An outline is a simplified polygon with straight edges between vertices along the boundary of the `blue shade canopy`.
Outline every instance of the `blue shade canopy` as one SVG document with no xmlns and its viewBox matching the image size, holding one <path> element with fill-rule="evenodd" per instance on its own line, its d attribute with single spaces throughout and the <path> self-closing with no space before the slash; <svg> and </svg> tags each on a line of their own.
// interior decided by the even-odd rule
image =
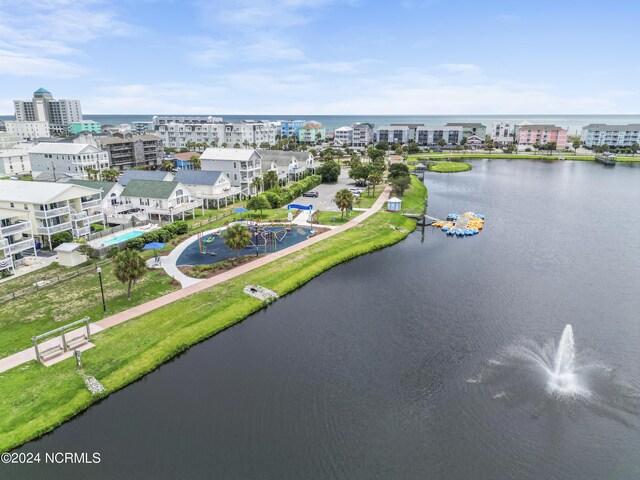
<svg viewBox="0 0 640 480">
<path fill-rule="evenodd" d="M 152 243 L 147 243 L 143 248 L 143 250 L 160 249 L 162 249 L 163 248 L 165 244 L 160 242 L 150 242 Z"/>
<path fill-rule="evenodd" d="M 245 208 L 241 207 L 234 209 L 234 213 L 242 213 L 247 212 L 249 211 Z"/>
</svg>

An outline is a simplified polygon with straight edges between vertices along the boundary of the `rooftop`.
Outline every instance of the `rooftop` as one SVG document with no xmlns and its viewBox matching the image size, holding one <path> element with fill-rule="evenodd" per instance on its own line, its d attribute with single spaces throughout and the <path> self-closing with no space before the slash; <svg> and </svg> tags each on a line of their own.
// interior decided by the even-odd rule
<svg viewBox="0 0 640 480">
<path fill-rule="evenodd" d="M 103 199 L 107 193 L 115 186 L 118 184 L 114 182 L 100 181 L 96 181 L 76 179 L 70 179 L 67 183 L 78 185 L 99 190 L 103 193 Z"/>
<path fill-rule="evenodd" d="M 228 160 L 245 161 L 250 160 L 254 153 L 258 153 L 253 149 L 224 148 L 223 148 L 210 147 L 205 149 L 201 156 L 201 160 Z"/>
<path fill-rule="evenodd" d="M 31 181 L 9 180 L 5 180 L 0 183 L 0 201 L 43 204 L 48 203 L 57 197 L 73 189 L 77 189 L 80 195 L 91 196 L 99 193 L 99 190 L 88 188 L 82 186 L 66 183 L 35 182 Z"/>
<path fill-rule="evenodd" d="M 176 173 L 175 180 L 187 185 L 214 185 L 218 180 L 222 172 L 218 171 L 187 170 L 180 170 Z"/>
<path fill-rule="evenodd" d="M 172 192 L 181 184 L 175 181 L 140 180 L 133 179 L 127 183 L 127 184 L 121 195 L 127 197 L 135 197 L 161 199 L 166 199 L 170 197 Z"/>
<path fill-rule="evenodd" d="M 34 94 L 50 94 L 51 92 L 41 87 L 35 91 Z"/>
<path fill-rule="evenodd" d="M 76 155 L 86 153 L 99 153 L 100 150 L 88 144 L 77 143 L 49 142 L 41 142 L 29 150 L 29 153 L 56 154 L 61 154 Z"/>
<path fill-rule="evenodd" d="M 164 181 L 167 179 L 171 180 L 173 177 L 171 173 L 169 172 L 158 170 L 126 170 L 123 174 L 118 180 L 118 183 L 126 187 L 130 181 L 135 180 L 143 180 Z"/>
<path fill-rule="evenodd" d="M 104 145 L 112 144 L 116 144 L 131 143 L 139 140 L 144 141 L 159 141 L 162 139 L 155 135 L 136 135 L 125 138 L 115 137 L 102 137 L 97 140 Z"/>
<path fill-rule="evenodd" d="M 590 124 L 582 128 L 587 130 L 610 131 L 640 131 L 640 124 L 615 125 L 603 124 Z"/>
<path fill-rule="evenodd" d="M 464 128 L 486 128 L 484 124 L 479 123 L 475 123 L 455 122 L 451 122 L 446 124 L 446 126 L 460 126 Z"/>
</svg>

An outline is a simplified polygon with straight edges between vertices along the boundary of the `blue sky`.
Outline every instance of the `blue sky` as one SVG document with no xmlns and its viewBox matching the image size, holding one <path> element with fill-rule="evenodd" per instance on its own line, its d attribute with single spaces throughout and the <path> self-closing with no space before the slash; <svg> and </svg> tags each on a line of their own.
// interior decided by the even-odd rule
<svg viewBox="0 0 640 480">
<path fill-rule="evenodd" d="M 34 90 L 44 86 L 58 98 L 80 98 L 85 113 L 302 114 L 393 114 L 640 113 L 639 4 L 629 1 L 552 1 L 518 2 L 423 0 L 368 1 L 296 0 L 121 0 L 114 2 L 98 0 L 0 0 L 0 114 L 13 114 L 12 98 L 29 98 Z"/>
</svg>

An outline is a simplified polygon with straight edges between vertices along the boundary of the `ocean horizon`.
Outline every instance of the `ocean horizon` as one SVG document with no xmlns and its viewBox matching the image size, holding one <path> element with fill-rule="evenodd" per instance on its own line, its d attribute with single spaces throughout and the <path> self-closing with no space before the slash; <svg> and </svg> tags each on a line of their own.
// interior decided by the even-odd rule
<svg viewBox="0 0 640 480">
<path fill-rule="evenodd" d="M 526 121 L 537 123 L 554 124 L 567 129 L 570 135 L 580 134 L 581 128 L 591 123 L 618 124 L 640 123 L 640 114 L 618 114 L 532 115 L 523 114 L 487 115 L 474 114 L 464 115 L 344 115 L 274 114 L 239 114 L 227 115 L 218 113 L 206 114 L 159 114 L 83 114 L 84 120 L 94 120 L 102 124 L 110 124 L 114 125 L 139 121 L 151 121 L 154 116 L 188 116 L 205 117 L 209 116 L 222 117 L 225 121 L 260 120 L 276 121 L 281 120 L 315 120 L 320 122 L 329 130 L 359 122 L 367 122 L 372 123 L 376 126 L 387 125 L 394 123 L 410 123 L 423 124 L 429 126 L 439 126 L 451 122 L 479 122 L 489 128 L 494 121 L 509 121 L 515 123 Z M 15 120 L 14 115 L 1 115 L 0 120 Z"/>
</svg>

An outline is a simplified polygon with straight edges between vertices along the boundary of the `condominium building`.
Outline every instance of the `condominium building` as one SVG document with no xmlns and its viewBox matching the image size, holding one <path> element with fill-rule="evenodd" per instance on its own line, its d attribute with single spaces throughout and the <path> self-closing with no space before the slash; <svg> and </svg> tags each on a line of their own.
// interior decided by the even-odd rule
<svg viewBox="0 0 640 480">
<path fill-rule="evenodd" d="M 63 134 L 67 132 L 70 123 L 83 121 L 81 105 L 79 100 L 67 99 L 55 100 L 50 92 L 44 88 L 40 88 L 34 92 L 32 100 L 14 100 L 15 117 L 17 121 L 22 122 L 45 121 L 49 123 L 50 135 Z"/>
<path fill-rule="evenodd" d="M 393 126 L 379 126 L 375 131 L 375 138 L 377 142 L 396 143 L 407 144 L 409 140 L 409 126 L 405 125 L 397 125 Z"/>
<path fill-rule="evenodd" d="M 298 138 L 300 130 L 307 121 L 305 120 L 279 120 L 280 125 L 281 135 L 282 138 L 287 138 L 292 136 Z"/>
<path fill-rule="evenodd" d="M 421 126 L 416 129 L 416 136 L 415 141 L 418 145 L 427 146 L 437 146 L 442 139 L 448 145 L 456 145 L 460 143 L 464 137 L 464 130 L 462 126 L 438 126 L 434 127 L 430 126 Z"/>
<path fill-rule="evenodd" d="M 352 146 L 357 147 L 366 147 L 374 141 L 374 125 L 370 123 L 356 123 L 352 125 L 353 135 Z"/>
<path fill-rule="evenodd" d="M 154 132 L 154 121 L 135 121 L 131 123 L 131 131 L 136 134 L 144 134 L 148 132 Z"/>
<path fill-rule="evenodd" d="M 469 137 L 475 135 L 483 139 L 485 138 L 486 134 L 486 126 L 480 123 L 451 122 L 446 124 L 446 127 L 462 127 L 463 131 L 462 133 L 463 137 Z"/>
<path fill-rule="evenodd" d="M 533 145 L 537 143 L 541 145 L 549 143 L 556 142 L 556 149 L 563 149 L 567 144 L 567 130 L 555 125 L 547 125 L 525 124 L 518 127 L 517 140 L 519 145 Z"/>
<path fill-rule="evenodd" d="M 513 144 L 514 140 L 514 124 L 510 122 L 494 122 L 491 127 L 491 137 L 493 141 L 501 145 L 506 145 Z"/>
<path fill-rule="evenodd" d="M 25 175 L 31 173 L 31 166 L 28 151 L 23 149 L 7 149 L 3 150 L 0 150 L 0 174 L 9 176 L 18 175 Z"/>
<path fill-rule="evenodd" d="M 206 148 L 200 157 L 201 170 L 206 171 L 219 171 L 225 173 L 234 187 L 240 187 L 241 193 L 246 196 L 256 194 L 258 190 L 253 186 L 253 182 L 256 177 L 262 178 L 261 161 L 261 155 L 254 149 L 222 148 Z"/>
<path fill-rule="evenodd" d="M 323 127 L 321 123 L 314 121 L 309 121 L 302 125 L 299 131 L 298 138 L 300 143 L 307 143 L 307 144 L 325 140 L 326 132 L 325 127 Z"/>
<path fill-rule="evenodd" d="M 250 146 L 254 148 L 262 144 L 275 145 L 276 141 L 276 134 L 280 127 L 276 122 L 264 121 L 244 121 L 235 123 L 226 123 L 224 126 L 224 142 L 229 147 L 248 147 Z"/>
<path fill-rule="evenodd" d="M 640 144 L 640 124 L 615 125 L 599 124 L 590 124 L 582 128 L 581 139 L 585 146 L 589 147 L 607 145 L 611 147 L 629 147 L 634 143 Z"/>
<path fill-rule="evenodd" d="M 335 129 L 334 134 L 334 144 L 338 145 L 347 146 L 351 146 L 353 142 L 353 135 L 354 131 L 352 127 L 347 126 L 343 126 Z"/>
<path fill-rule="evenodd" d="M 69 125 L 69 132 L 72 134 L 78 134 L 83 132 L 92 133 L 101 133 L 102 129 L 101 123 L 90 120 L 78 122 L 71 122 Z"/>
<path fill-rule="evenodd" d="M 177 148 L 186 148 L 188 144 L 203 144 L 215 146 L 219 146 L 225 143 L 225 126 L 222 122 L 216 123 L 204 123 L 200 122 L 192 123 L 170 122 L 163 122 L 161 123 L 155 123 L 155 134 L 161 138 L 166 147 Z"/>
<path fill-rule="evenodd" d="M 35 243 L 32 232 L 32 226 L 30 221 L 25 218 L 25 216 L 6 209 L 0 209 L 0 271 L 10 270 L 15 274 L 15 267 L 19 265 L 23 257 L 32 255 L 37 256 Z"/>
<path fill-rule="evenodd" d="M 50 133 L 50 127 L 48 121 L 6 121 L 5 124 L 7 133 L 18 137 L 23 140 L 31 140 L 44 137 L 49 137 Z"/>
<path fill-rule="evenodd" d="M 57 233 L 68 231 L 75 237 L 84 237 L 90 233 L 90 225 L 94 223 L 100 223 L 104 225 L 101 194 L 99 190 L 66 183 L 33 182 L 14 180 L 2 181 L 0 192 L 0 209 L 5 215 L 8 213 L 30 223 L 31 233 L 38 243 L 45 243 L 51 248 L 51 236 Z"/>
<path fill-rule="evenodd" d="M 93 169 L 99 171 L 109 168 L 109 153 L 101 150 L 89 144 L 56 142 L 54 143 L 46 142 L 42 142 L 28 150 L 32 173 L 35 178 L 41 173 L 62 174 L 66 174 L 75 178 L 88 178 L 87 169 Z"/>
<path fill-rule="evenodd" d="M 201 124 L 218 123 L 222 123 L 223 121 L 222 117 L 205 116 L 153 116 L 152 119 L 154 126 L 162 125 L 175 124 Z"/>
<path fill-rule="evenodd" d="M 161 138 L 155 135 L 125 135 L 123 136 L 95 137 L 95 139 L 98 145 L 109 155 L 111 167 L 117 170 L 124 170 L 139 167 L 153 167 L 161 165 L 164 157 L 163 143 Z"/>
</svg>

